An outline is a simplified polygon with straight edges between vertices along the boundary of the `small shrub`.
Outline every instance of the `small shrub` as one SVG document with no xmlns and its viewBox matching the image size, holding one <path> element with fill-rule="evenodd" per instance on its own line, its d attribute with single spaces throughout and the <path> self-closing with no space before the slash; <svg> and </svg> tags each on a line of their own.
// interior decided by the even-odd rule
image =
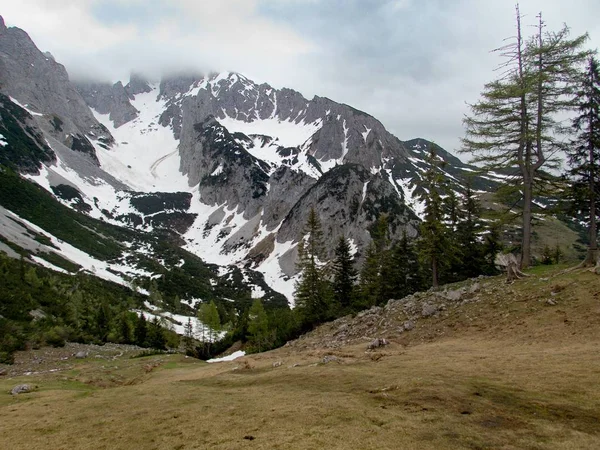
<svg viewBox="0 0 600 450">
<path fill-rule="evenodd" d="M 68 335 L 68 331 L 62 327 L 56 326 L 46 332 L 44 336 L 44 339 L 47 344 L 53 347 L 64 347 L 66 343 L 66 339 Z"/>
</svg>

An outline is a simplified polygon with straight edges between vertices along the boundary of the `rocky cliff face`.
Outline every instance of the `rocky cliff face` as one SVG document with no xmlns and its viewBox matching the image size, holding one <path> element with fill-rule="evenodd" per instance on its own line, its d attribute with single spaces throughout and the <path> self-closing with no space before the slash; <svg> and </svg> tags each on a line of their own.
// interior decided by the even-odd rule
<svg viewBox="0 0 600 450">
<path fill-rule="evenodd" d="M 95 151 L 89 139 L 101 139 L 108 143 L 112 143 L 112 136 L 95 118 L 84 100 L 69 80 L 67 72 L 63 66 L 55 61 L 51 55 L 42 53 L 35 45 L 26 32 L 17 28 L 7 28 L 0 16 L 0 89 L 6 95 L 11 97 L 27 108 L 35 118 L 40 128 L 74 151 L 83 152 L 97 162 Z"/>
</svg>

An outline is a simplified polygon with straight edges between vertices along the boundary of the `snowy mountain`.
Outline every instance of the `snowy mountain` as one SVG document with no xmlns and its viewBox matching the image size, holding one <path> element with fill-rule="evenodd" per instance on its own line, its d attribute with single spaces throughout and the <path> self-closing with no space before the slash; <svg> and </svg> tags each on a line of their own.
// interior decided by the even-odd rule
<svg viewBox="0 0 600 450">
<path fill-rule="evenodd" d="M 163 78 L 159 83 L 150 83 L 137 73 L 126 83 L 71 82 L 63 66 L 39 51 L 23 30 L 7 28 L 0 21 L 0 91 L 3 95 L 0 150 L 17 146 L 5 124 L 14 119 L 37 150 L 22 162 L 14 154 L 11 160 L 21 173 L 53 194 L 61 203 L 107 223 L 149 233 L 167 232 L 182 248 L 210 263 L 255 270 L 264 275 L 265 283 L 291 300 L 295 273 L 296 250 L 310 207 L 316 210 L 320 218 L 330 254 L 337 236 L 346 235 L 359 253 L 370 243 L 369 229 L 380 214 L 388 214 L 391 236 L 400 236 L 403 230 L 415 237 L 422 208 L 417 193 L 431 142 L 421 139 L 403 142 L 388 132 L 377 118 L 321 96 L 308 100 L 294 90 L 255 83 L 238 73 L 176 75 Z M 438 147 L 450 183 L 460 191 L 468 177 L 475 189 L 488 190 L 499 181 L 476 176 L 474 169 Z"/>
</svg>

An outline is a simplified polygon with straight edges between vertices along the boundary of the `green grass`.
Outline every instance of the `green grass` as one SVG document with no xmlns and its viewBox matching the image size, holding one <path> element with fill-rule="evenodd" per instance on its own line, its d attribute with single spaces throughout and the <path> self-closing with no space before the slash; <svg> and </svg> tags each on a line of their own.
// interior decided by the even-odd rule
<svg viewBox="0 0 600 450">
<path fill-rule="evenodd" d="M 311 449 L 315 448 L 406 449 L 597 449 L 600 445 L 600 360 L 596 357 L 600 339 L 600 308 L 596 295 L 600 290 L 600 277 L 585 271 L 561 273 L 555 268 L 542 266 L 530 270 L 531 277 L 506 285 L 501 277 L 482 281 L 482 302 L 464 304 L 447 317 L 430 317 L 381 350 L 365 353 L 365 342 L 338 348 L 292 346 L 226 363 L 208 364 L 178 355 L 161 355 L 114 361 L 83 361 L 74 370 L 35 378 L 41 389 L 16 400 L 0 393 L 0 431 L 16 449 L 32 448 L 195 448 Z M 557 286 L 567 286 L 556 295 L 557 307 L 542 304 Z M 326 354 L 338 356 L 340 363 L 321 364 Z M 59 377 L 76 380 L 75 385 L 56 383 Z M 438 334 L 451 322 L 455 323 L 451 334 Z M 78 383 L 94 386 L 88 394 Z M 23 427 L 34 420 L 36 427 Z M 2 379 L 2 389 L 8 386 Z"/>
</svg>

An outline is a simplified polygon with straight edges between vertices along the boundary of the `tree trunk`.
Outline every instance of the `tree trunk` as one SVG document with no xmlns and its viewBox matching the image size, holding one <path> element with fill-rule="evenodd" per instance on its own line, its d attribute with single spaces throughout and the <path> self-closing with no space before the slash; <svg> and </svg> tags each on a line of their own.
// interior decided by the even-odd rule
<svg viewBox="0 0 600 450">
<path fill-rule="evenodd" d="M 590 135 L 589 150 L 589 180 L 590 220 L 589 241 L 589 245 L 586 259 L 583 263 L 587 266 L 592 266 L 596 265 L 598 258 L 597 233 L 596 210 L 595 199 L 596 195 L 595 188 L 595 182 L 596 172 L 595 168 L 594 147 L 593 138 L 594 130 L 593 126 L 594 122 L 593 111 L 590 109 L 590 118 L 589 131 Z"/>
<path fill-rule="evenodd" d="M 438 264 L 436 256 L 432 256 L 432 285 L 437 288 L 439 286 L 438 277 Z"/>
<path fill-rule="evenodd" d="M 531 177 L 525 175 L 524 180 L 523 193 L 524 197 L 523 212 L 522 237 L 521 248 L 521 254 L 520 269 L 528 268 L 531 264 L 531 246 L 532 224 L 532 182 Z"/>
</svg>

